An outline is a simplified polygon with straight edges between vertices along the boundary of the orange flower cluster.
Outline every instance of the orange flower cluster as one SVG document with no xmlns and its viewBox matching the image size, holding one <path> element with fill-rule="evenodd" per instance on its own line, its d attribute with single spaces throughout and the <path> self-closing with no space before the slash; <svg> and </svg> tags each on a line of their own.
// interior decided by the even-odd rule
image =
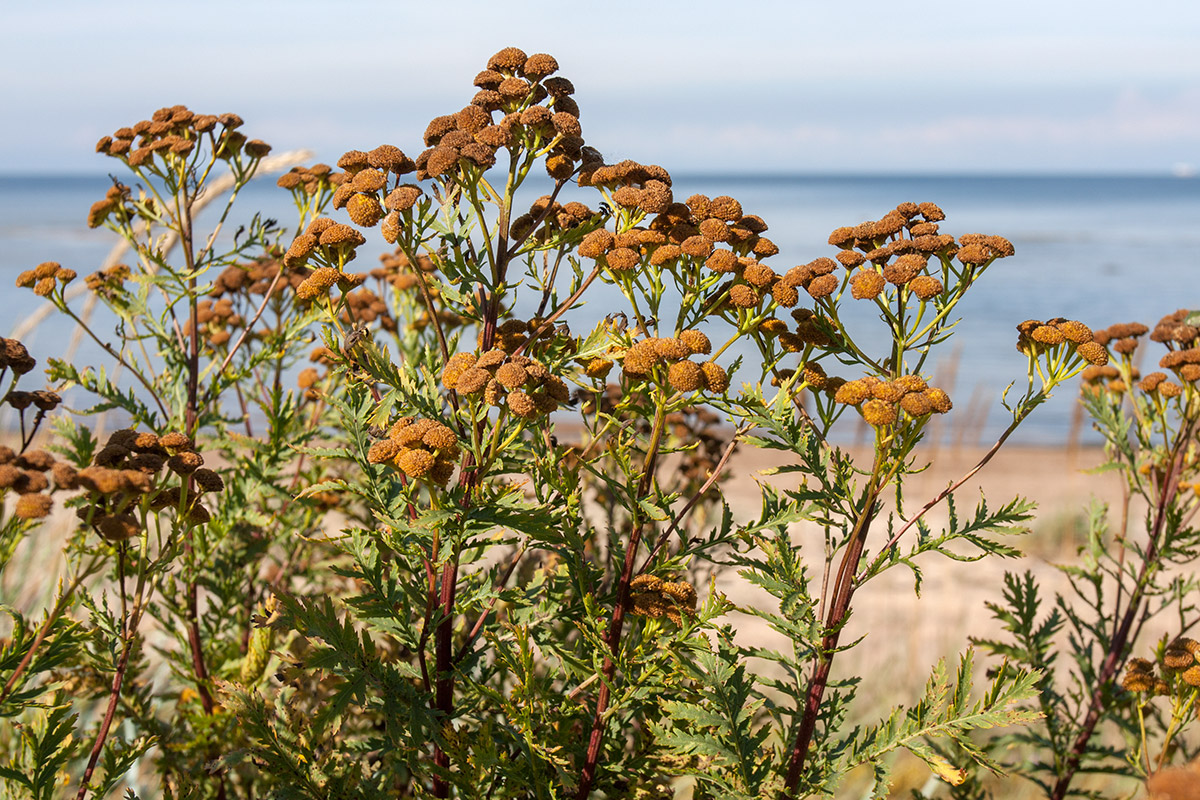
<svg viewBox="0 0 1200 800">
<path fill-rule="evenodd" d="M 844 379 L 839 377 L 829 377 L 821 364 L 815 361 L 808 361 L 800 365 L 801 381 L 797 386 L 798 389 L 808 388 L 812 390 L 822 391 L 831 397 L 835 396 L 837 391 L 848 382 Z M 777 371 L 771 380 L 772 386 L 779 387 L 796 375 L 797 370 L 791 369 L 783 369 Z"/>
<path fill-rule="evenodd" d="M 634 381 L 650 378 L 660 383 L 665 382 L 673 391 L 686 393 L 701 390 L 719 394 L 728 390 L 729 380 L 725 369 L 712 360 L 697 364 L 688 357 L 695 355 L 705 355 L 711 353 L 711 345 L 707 336 L 699 330 L 685 330 L 676 338 L 653 337 L 637 341 L 627 349 L 623 358 L 623 375 Z"/>
<path fill-rule="evenodd" d="M 208 297 L 218 300 L 229 297 L 264 297 L 274 281 L 281 267 L 279 259 L 273 254 L 261 257 L 244 264 L 233 264 L 225 268 L 217 277 Z M 277 286 L 275 292 L 280 294 L 284 287 L 290 285 L 293 290 L 298 287 L 304 276 L 300 274 L 288 274 Z"/>
<path fill-rule="evenodd" d="M 1061 346 L 1071 346 L 1078 355 L 1093 365 L 1102 366 L 1108 363 L 1108 354 L 1103 345 L 1096 341 L 1095 336 L 1089 327 L 1080 322 L 1063 318 L 1054 318 L 1044 322 L 1037 320 L 1027 320 L 1017 325 L 1018 337 L 1016 348 L 1021 353 L 1035 357 Z"/>
<path fill-rule="evenodd" d="M 131 274 L 130 268 L 124 264 L 117 264 L 90 274 L 85 280 L 87 288 L 94 293 L 107 299 L 113 299 L 124 290 L 124 284 Z"/>
<path fill-rule="evenodd" d="M 1122 680 L 1122 688 L 1129 692 L 1142 693 L 1167 694 L 1170 690 L 1170 686 L 1164 679 L 1156 677 L 1153 671 L 1154 665 L 1150 660 L 1139 658 L 1131 658 L 1126 667 L 1126 673 Z"/>
<path fill-rule="evenodd" d="M 672 180 L 667 170 L 659 165 L 644 165 L 632 160 L 626 160 L 609 166 L 601 161 L 589 161 L 581 170 L 578 179 L 579 185 L 607 189 L 612 193 L 612 200 L 615 205 L 630 210 L 639 210 L 647 214 L 666 214 L 673 203 Z"/>
<path fill-rule="evenodd" d="M 634 578 L 630 584 L 631 594 L 629 600 L 628 610 L 633 614 L 655 618 L 666 617 L 677 625 L 682 623 L 683 614 L 693 615 L 697 604 L 697 593 L 692 585 L 684 581 L 666 581 L 652 575 L 642 574 Z"/>
<path fill-rule="evenodd" d="M 205 347 L 214 350 L 225 347 L 237 331 L 246 325 L 245 314 L 238 312 L 253 308 L 260 302 L 255 298 L 261 298 L 271 291 L 276 298 L 288 290 L 296 292 L 313 271 L 303 267 L 285 271 L 280 277 L 280 270 L 284 268 L 276 252 L 242 264 L 230 264 L 215 279 L 208 299 L 199 302 L 197 308 L 197 320 Z M 252 331 L 246 335 L 248 340 L 259 339 L 260 333 Z M 189 320 L 183 328 L 185 335 L 191 335 L 191 324 Z"/>
<path fill-rule="evenodd" d="M 118 223 L 126 222 L 134 216 L 135 210 L 127 204 L 130 194 L 129 188 L 123 184 L 115 181 L 106 192 L 105 198 L 95 203 L 90 207 L 87 217 L 87 224 L 89 228 L 95 228 L 105 223 L 109 217 L 115 214 Z"/>
<path fill-rule="evenodd" d="M 592 219 L 597 214 L 581 202 L 573 201 L 563 204 L 553 200 L 548 195 L 540 198 L 533 203 L 528 212 L 517 217 L 510 226 L 510 238 L 513 243 L 520 242 L 531 236 L 540 241 L 544 241 L 561 231 L 570 230 Z"/>
<path fill-rule="evenodd" d="M 335 191 L 345 180 L 346 174 L 333 172 L 330 166 L 321 162 L 310 167 L 297 166 L 279 177 L 276 182 L 279 187 L 286 189 L 301 197 L 316 195 L 321 192 Z"/>
<path fill-rule="evenodd" d="M 560 326 L 548 325 L 542 330 L 543 319 L 534 317 L 528 320 L 509 319 L 498 326 L 493 337 L 493 348 L 512 354 L 519 349 L 523 349 L 530 353 L 535 353 L 553 340 L 565 344 L 568 349 L 574 348 L 577 341 L 569 337 L 569 330 L 565 324 Z M 482 349 L 484 340 L 484 332 L 480 331 L 476 338 L 476 347 Z"/>
<path fill-rule="evenodd" d="M 1192 312 L 1186 309 L 1181 309 L 1161 318 L 1152 331 L 1140 323 L 1120 323 L 1096 332 L 1095 337 L 1097 342 L 1107 345 L 1122 356 L 1127 366 L 1137 348 L 1139 339 L 1149 333 L 1150 340 L 1164 343 L 1169 350 L 1159 361 L 1159 367 L 1171 371 L 1181 384 L 1193 384 L 1200 380 L 1200 344 L 1197 340 L 1200 329 L 1188 322 Z M 1174 397 L 1182 393 L 1182 387 L 1168 380 L 1163 372 L 1150 373 L 1138 386 L 1148 393 L 1158 392 L 1161 396 Z M 1097 381 L 1093 379 L 1088 388 L 1094 388 Z"/>
<path fill-rule="evenodd" d="M 355 258 L 357 248 L 365 243 L 365 237 L 353 228 L 328 218 L 320 217 L 310 222 L 304 233 L 295 238 L 283 258 L 284 267 L 294 269 L 304 266 L 314 254 L 325 265 L 306 278 L 297 289 L 297 295 L 302 299 L 310 300 L 326 292 L 335 283 L 344 283 L 349 281 L 351 285 L 343 285 L 344 290 L 360 284 L 365 277 L 354 277 L 343 273 L 330 265 L 341 265 Z M 330 280 L 328 275 L 324 275 L 319 279 L 311 280 L 322 269 L 332 269 L 340 275 Z"/>
<path fill-rule="evenodd" d="M 442 371 L 441 380 L 446 388 L 470 397 L 481 396 L 488 404 L 499 407 L 506 405 L 515 416 L 525 419 L 534 419 L 548 414 L 570 400 L 570 392 L 564 381 L 551 373 L 545 365 L 524 355 L 511 355 L 503 349 L 496 347 L 478 356 L 473 353 L 458 353 L 450 358 Z"/>
<path fill-rule="evenodd" d="M 243 327 L 245 323 L 244 318 L 234 310 L 232 297 L 223 297 L 215 302 L 211 300 L 200 301 L 197 305 L 197 322 L 202 328 L 202 338 L 208 347 L 215 349 L 225 346 L 231 339 L 233 330 Z M 184 328 L 185 335 L 191 335 L 190 321 Z"/>
<path fill-rule="evenodd" d="M 394 145 L 381 145 L 368 152 L 353 150 L 347 152 L 340 157 L 337 165 L 346 171 L 331 200 L 335 209 L 345 208 L 354 223 L 362 227 L 373 227 L 387 215 L 383 228 L 386 241 L 394 243 L 400 230 L 400 214 L 409 212 L 422 193 L 420 188 L 411 184 L 399 186 L 400 176 L 416 171 L 416 163 Z M 392 191 L 384 196 L 390 185 Z"/>
<path fill-rule="evenodd" d="M 1151 341 L 1165 343 L 1169 346 L 1173 343 L 1182 346 L 1195 345 L 1197 338 L 1200 334 L 1200 328 L 1188 322 L 1195 312 L 1188 309 L 1179 309 L 1171 314 L 1164 316 L 1156 325 L 1150 336 Z"/>
<path fill-rule="evenodd" d="M 1136 323 L 1119 323 L 1095 332 L 1094 337 L 1096 342 L 1106 347 L 1111 346 L 1114 352 L 1123 355 L 1130 355 L 1136 350 L 1139 338 L 1143 336 L 1149 331 L 1144 324 Z"/>
<path fill-rule="evenodd" d="M 603 228 L 589 233 L 580 243 L 578 253 L 619 274 L 645 266 L 703 265 L 713 272 L 731 275 L 730 282 L 720 288 L 734 307 L 756 308 L 768 294 L 781 306 L 792 308 L 799 302 L 798 289 L 806 289 L 812 297 L 824 296 L 836 289 L 837 281 L 828 277 L 836 265 L 827 259 L 815 261 L 781 276 L 760 261 L 780 252 L 774 242 L 762 235 L 768 227 L 761 217 L 744 214 L 740 202 L 729 196 L 711 198 L 697 193 L 685 202 L 674 202 L 669 174 L 661 167 L 627 160 L 614 165 L 592 164 L 580 172 L 580 184 L 610 189 L 613 203 L 620 207 L 655 215 L 648 225 L 615 234 Z"/>
<path fill-rule="evenodd" d="M 48 297 L 54 290 L 59 281 L 64 286 L 74 280 L 78 276 L 75 271 L 61 267 L 57 262 L 43 262 L 34 269 L 21 272 L 16 281 L 16 286 L 20 288 L 33 288 L 35 294 L 42 297 Z"/>
<path fill-rule="evenodd" d="M 1174 350 L 1167 353 L 1160 359 L 1159 366 L 1173 371 L 1180 380 L 1190 384 L 1200 380 L 1200 347 L 1183 350 Z"/>
<path fill-rule="evenodd" d="M 836 327 L 832 320 L 809 309 L 801 308 L 792 310 L 791 315 L 796 324 L 795 331 L 789 330 L 786 321 L 776 318 L 767 318 L 759 324 L 757 332 L 766 337 L 777 338 L 784 351 L 799 353 L 810 347 L 826 348 L 836 344 L 839 338 Z"/>
<path fill-rule="evenodd" d="M 77 510 L 76 514 L 109 541 L 122 541 L 138 534 L 142 527 L 135 512 L 140 506 L 159 512 L 174 508 L 189 524 L 198 525 L 210 522 L 209 512 L 199 501 L 202 494 L 224 490 L 224 483 L 219 474 L 203 466 L 204 458 L 194 448 L 190 439 L 182 433 L 172 432 L 160 436 L 131 429 L 123 429 L 112 433 L 105 446 L 94 454 L 92 465 L 78 472 L 75 477 L 76 484 L 87 491 L 89 503 Z"/>
<path fill-rule="evenodd" d="M 238 130 L 244 122 L 238 115 L 229 113 L 218 116 L 196 114 L 181 105 L 156 110 L 151 118 L 117 130 L 110 136 L 103 137 L 96 145 L 97 152 L 120 159 L 134 169 L 144 166 L 154 170 L 156 157 L 165 165 L 191 158 L 201 140 L 207 140 L 216 158 L 231 160 L 243 153 L 252 159 L 261 159 L 270 152 L 270 146 L 259 140 L 249 140 Z"/>
<path fill-rule="evenodd" d="M 457 113 L 437 117 L 430 122 L 425 132 L 424 141 L 428 148 L 415 159 L 418 180 L 442 177 L 465 170 L 486 170 L 495 164 L 497 151 L 522 146 L 531 150 L 547 148 L 546 171 L 557 180 L 566 180 L 575 172 L 577 163 L 586 159 L 590 151 L 584 147 L 578 107 L 571 96 L 575 89 L 568 79 L 550 76 L 558 70 L 557 60 L 546 54 L 527 55 L 516 47 L 508 47 L 493 55 L 486 68 L 473 80 L 479 91 L 468 105 Z M 498 121 L 493 117 L 497 112 L 502 115 Z"/>
<path fill-rule="evenodd" d="M 405 473 L 409 478 L 430 480 L 434 484 L 444 486 L 450 479 L 461 454 L 457 436 L 451 428 L 434 420 L 402 417 L 389 430 L 388 438 L 375 442 L 368 451 L 368 462 L 376 464 L 386 464 Z"/>
<path fill-rule="evenodd" d="M 1089 366 L 1080 373 L 1082 390 L 1088 392 L 1095 393 L 1107 390 L 1116 394 L 1120 394 L 1128 390 L 1128 386 L 1123 377 L 1120 369 L 1114 366 L 1106 364 Z M 1162 391 L 1165 396 L 1172 396 L 1173 388 L 1150 376 L 1146 376 L 1149 381 L 1147 385 L 1153 387 L 1144 391 Z M 1137 381 L 1140 377 L 1140 372 L 1135 368 L 1131 368 L 1131 378 Z"/>
<path fill-rule="evenodd" d="M 953 407 L 950 398 L 944 390 L 930 386 L 919 375 L 905 375 L 890 381 L 884 381 L 874 376 L 868 376 L 842 383 L 835 392 L 834 401 L 839 404 L 857 406 L 867 423 L 876 427 L 885 427 L 896 422 L 901 411 L 913 419 L 918 419 L 934 413 L 941 414 L 947 413 Z"/>
<path fill-rule="evenodd" d="M 1134 658 L 1129 660 L 1121 686 L 1127 691 L 1138 693 L 1170 694 L 1173 681 L 1177 680 L 1189 687 L 1200 687 L 1200 642 L 1187 637 L 1178 637 L 1167 645 L 1163 653 L 1161 665 L 1161 678 L 1154 674 L 1154 663 L 1146 659 Z"/>
<path fill-rule="evenodd" d="M 398 291 L 406 291 L 414 289 L 418 286 L 419 279 L 417 273 L 431 274 L 436 272 L 437 266 L 428 255 L 420 255 L 415 266 L 402 250 L 398 249 L 393 252 L 380 255 L 379 259 L 381 266 L 370 271 L 370 277 L 380 281 L 385 281 Z"/>
<path fill-rule="evenodd" d="M 934 257 L 947 264 L 954 258 L 967 268 L 984 268 L 996 259 L 1011 256 L 1014 251 L 1010 242 L 1002 237 L 966 233 L 956 242 L 954 237 L 940 233 L 938 223 L 945 219 L 945 213 L 935 204 L 904 202 L 878 220 L 867 221 L 855 226 L 838 228 L 830 234 L 829 243 L 842 249 L 835 258 L 849 270 L 861 268 L 849 278 L 852 296 L 857 299 L 875 300 L 890 285 L 909 291 L 921 301 L 930 301 L 946 291 L 941 279 L 927 273 L 929 260 Z"/>
<path fill-rule="evenodd" d="M 17 518 L 28 520 L 40 519 L 48 515 L 52 506 L 50 492 L 77 488 L 75 469 L 65 462 L 55 460 L 51 454 L 42 450 L 31 450 L 17 454 L 8 446 L 0 445 L 0 496 L 10 490 L 19 496 L 13 513 Z M 53 478 L 54 484 L 52 490 L 48 476 Z"/>
</svg>

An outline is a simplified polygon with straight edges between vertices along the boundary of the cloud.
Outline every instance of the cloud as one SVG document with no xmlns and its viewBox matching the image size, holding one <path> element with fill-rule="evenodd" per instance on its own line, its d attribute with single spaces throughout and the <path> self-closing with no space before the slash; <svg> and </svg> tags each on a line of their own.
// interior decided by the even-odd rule
<svg viewBox="0 0 1200 800">
<path fill-rule="evenodd" d="M 900 104 L 894 107 L 880 101 L 870 113 L 839 113 L 822 104 L 800 104 L 776 115 L 747 118 L 695 115 L 658 122 L 648 115 L 639 115 L 640 132 L 631 123 L 602 131 L 605 137 L 638 137 L 648 144 L 655 159 L 669 154 L 674 162 L 695 165 L 725 163 L 728 170 L 818 171 L 828 169 L 907 171 L 919 169 L 964 170 L 1006 170 L 1066 168 L 1166 170 L 1173 161 L 1194 159 L 1194 145 L 1200 141 L 1200 87 L 1159 95 L 1131 88 L 1106 92 L 1107 99 L 1090 110 L 1059 108 L 1050 95 L 1016 108 L 1010 103 L 942 103 L 943 111 L 926 116 Z"/>
<path fill-rule="evenodd" d="M 1193 0 L 1158 0 L 1141 14 L 1114 0 L 1093 0 L 1084 14 L 1075 5 L 1016 0 L 1000 5 L 927 0 L 916 13 L 882 0 L 852 0 L 838 5 L 762 0 L 736 7 L 700 0 L 686 7 L 621 0 L 548 14 L 542 6 L 462 0 L 449 11 L 433 4 L 346 0 L 335 7 L 317 0 L 296 0 L 286 5 L 210 0 L 203 15 L 187 17 L 185 7 L 131 0 L 120 11 L 79 0 L 16 8 L 0 38 L 0 67 L 21 77 L 3 88 L 6 106 L 21 111 L 0 124 L 0 169 L 105 169 L 89 150 L 99 135 L 177 101 L 208 111 L 237 110 L 261 137 L 280 147 L 314 147 L 328 160 L 348 148 L 386 141 L 414 150 L 429 117 L 459 108 L 474 93 L 469 81 L 493 50 L 508 44 L 555 53 L 578 89 L 586 137 L 602 150 L 700 169 L 922 169 L 1150 168 L 1176 160 L 1193 160 L 1199 125 L 1200 64 L 1192 46 L 1200 30 L 1200 5 Z M 156 33 L 186 30 L 186 40 Z"/>
</svg>

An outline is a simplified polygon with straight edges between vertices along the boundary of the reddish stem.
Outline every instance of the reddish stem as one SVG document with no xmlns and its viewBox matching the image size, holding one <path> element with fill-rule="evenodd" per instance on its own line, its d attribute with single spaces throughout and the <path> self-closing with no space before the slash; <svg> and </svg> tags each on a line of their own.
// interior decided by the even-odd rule
<svg viewBox="0 0 1200 800">
<path fill-rule="evenodd" d="M 1066 795 L 1103 713 L 1105 693 L 1123 662 L 1127 645 L 1130 641 L 1130 631 L 1141 616 L 1145 597 L 1144 582 L 1150 567 L 1156 564 L 1159 550 L 1159 541 L 1167 520 L 1167 511 L 1177 492 L 1179 476 L 1182 470 L 1182 457 L 1180 444 L 1191 440 L 1193 426 L 1189 426 L 1186 435 L 1181 437 L 1172 455 L 1172 470 L 1163 480 L 1146 551 L 1123 617 L 1110 642 L 1090 699 L 1087 713 L 1065 762 L 1063 770 L 1049 796 L 1050 800 L 1062 800 Z"/>
<path fill-rule="evenodd" d="M 449 725 L 453 707 L 452 633 L 457 571 L 457 556 L 447 561 L 443 568 L 441 579 L 439 607 L 442 615 L 435 634 L 436 671 L 435 688 L 435 706 L 444 716 L 444 724 Z M 434 775 L 434 795 L 440 798 L 449 797 L 450 786 L 446 777 L 440 771 Z M 435 765 L 448 773 L 450 765 L 449 756 L 440 746 L 435 749 Z"/>
<path fill-rule="evenodd" d="M 610 686 L 615 673 L 615 657 L 619 648 L 625 612 L 630 596 L 630 586 L 634 573 L 634 565 L 645 522 L 639 521 L 634 527 L 626 548 L 624 565 L 617 586 L 617 593 L 606 640 L 608 650 L 602 668 L 603 679 L 599 690 L 583 767 L 580 776 L 577 800 L 586 800 L 591 791 L 597 771 L 604 730 L 604 717 L 610 698 Z M 665 405 L 658 405 L 650 445 L 644 464 L 643 473 L 637 488 L 637 495 L 639 499 L 647 495 L 652 481 L 665 421 Z"/>
<path fill-rule="evenodd" d="M 782 797 L 794 797 L 815 732 L 815 728 L 842 628 L 846 620 L 856 585 L 855 572 L 862 555 L 870 526 L 875 514 L 881 485 L 887 482 L 881 479 L 883 468 L 881 456 L 878 452 L 856 522 L 841 559 L 825 621 L 825 632 L 808 687 L 801 724 L 791 751 Z"/>
<path fill-rule="evenodd" d="M 90 754 L 88 763 L 81 779 L 81 784 L 75 800 L 83 800 L 87 792 L 88 786 L 111 727 L 131 652 L 134 633 L 130 631 L 125 641 L 125 645 L 110 687 L 110 695 L 103 720 L 95 742 Z"/>
</svg>

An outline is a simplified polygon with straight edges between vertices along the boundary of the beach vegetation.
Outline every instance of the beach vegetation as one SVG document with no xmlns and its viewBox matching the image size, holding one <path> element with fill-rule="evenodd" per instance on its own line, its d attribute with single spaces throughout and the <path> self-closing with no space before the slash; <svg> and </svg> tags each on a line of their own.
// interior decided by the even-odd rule
<svg viewBox="0 0 1200 800">
<path fill-rule="evenodd" d="M 127 243 L 128 264 L 35 266 L 16 279 L 90 337 L 107 362 L 85 366 L 0 341 L 0 396 L 19 416 L 19 441 L 0 449 L 0 570 L 62 526 L 60 572 L 26 577 L 55 587 L 44 608 L 5 602 L 0 655 L 0 793 L 7 797 L 203 797 L 736 798 L 833 796 L 864 774 L 870 796 L 888 796 L 898 753 L 920 760 L 941 796 L 982 796 L 1000 775 L 1065 798 L 1083 772 L 1151 777 L 1191 756 L 1184 733 L 1196 710 L 1195 579 L 1181 569 L 1196 556 L 1196 327 L 1188 314 L 1155 328 L 1166 372 L 1135 376 L 1133 328 L 1095 332 L 1075 319 L 1012 321 L 1027 368 L 998 400 L 1009 420 L 1000 437 L 962 477 L 931 497 L 909 498 L 905 480 L 924 469 L 918 445 L 954 401 L 930 375 L 954 334 L 960 300 L 1015 250 L 1002 236 L 955 231 L 938 205 L 921 197 L 831 232 L 828 250 L 799 265 L 782 265 L 767 222 L 732 196 L 676 195 L 666 167 L 603 157 L 616 143 L 586 142 L 575 87 L 551 55 L 501 49 L 414 144 L 355 142 L 335 163 L 296 166 L 276 179 L 297 210 L 288 222 L 242 213 L 238 191 L 266 170 L 271 146 L 246 134 L 242 118 L 167 107 L 98 141 L 115 177 L 85 219 Z M 1109 442 L 1109 467 L 1129 476 L 1118 529 L 1094 510 L 1081 564 L 1064 566 L 1076 592 L 1045 605 L 1033 577 L 1012 573 L 996 591 L 995 613 L 1012 638 L 984 638 L 929 666 L 924 689 L 872 718 L 855 699 L 890 687 L 887 666 L 858 675 L 839 668 L 848 653 L 896 632 L 855 628 L 855 601 L 893 569 L 907 573 L 917 594 L 931 563 L 1015 559 L 1035 510 L 1027 500 L 956 496 L 1051 393 L 1082 374 L 1085 404 Z M 768 452 L 777 465 L 756 475 L 758 510 L 735 514 L 730 489 L 738 450 Z M 1137 635 L 1154 614 L 1179 620 L 1173 637 L 1153 647 Z M 839 431 L 865 423 L 872 439 L 865 458 L 840 445 Z M 756 620 L 787 644 L 769 647 L 738 632 Z M 112 329 L 98 329 L 79 298 L 111 311 Z M 867 345 L 863 325 L 886 331 L 885 346 Z M 1149 509 L 1144 533 L 1133 521 L 1139 497 Z M 1101 735 L 1109 728 L 1129 737 L 1122 750 Z M 730 580 L 754 587 L 735 603 Z"/>
</svg>

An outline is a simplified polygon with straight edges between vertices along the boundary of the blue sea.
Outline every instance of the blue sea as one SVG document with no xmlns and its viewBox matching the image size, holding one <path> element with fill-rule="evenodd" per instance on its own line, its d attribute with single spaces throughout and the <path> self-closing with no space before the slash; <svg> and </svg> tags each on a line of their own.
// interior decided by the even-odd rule
<svg viewBox="0 0 1200 800">
<path fill-rule="evenodd" d="M 752 176 L 683 174 L 674 176 L 676 198 L 698 193 L 736 196 L 746 212 L 764 217 L 781 252 L 768 261 L 779 271 L 837 251 L 826 243 L 833 228 L 878 218 L 902 201 L 933 201 L 946 211 L 942 232 L 999 234 L 1014 242 L 1016 256 L 995 263 L 958 308 L 963 319 L 940 361 L 926 370 L 951 392 L 957 407 L 944 422 L 941 434 L 966 444 L 989 443 L 1009 421 L 998 399 L 1010 381 L 1025 381 L 1025 358 L 1014 350 L 1016 324 L 1025 319 L 1061 316 L 1080 320 L 1095 328 L 1135 320 L 1149 324 L 1180 307 L 1200 307 L 1200 180 L 1161 176 L 888 176 L 840 175 Z M 101 176 L 0 176 L 0 335 L 6 335 L 42 301 L 27 290 L 14 289 L 16 274 L 43 261 L 55 260 L 84 276 L 97 268 L 116 239 L 109 231 L 87 229 L 84 220 L 90 204 L 103 196 L 109 180 Z M 1031 444 L 1061 444 L 1069 441 L 1077 387 L 1064 387 L 1023 426 L 1014 439 Z M 289 195 L 265 178 L 245 188 L 227 228 L 233 230 L 258 210 L 288 226 L 295 217 Z M 25 340 L 39 360 L 65 352 L 71 329 L 54 316 Z M 621 298 L 601 293 L 573 326 L 577 333 L 614 308 Z M 883 344 L 882 323 L 868 313 L 851 321 L 864 342 Z M 572 196 L 594 206 L 596 198 L 588 189 Z M 81 364 L 97 357 L 96 349 L 79 350 Z M 1159 356 L 1153 349 L 1145 355 L 1150 368 Z M 372 259 L 363 252 L 359 261 L 369 268 Z M 1084 427 L 1083 441 L 1096 441 Z"/>
</svg>

